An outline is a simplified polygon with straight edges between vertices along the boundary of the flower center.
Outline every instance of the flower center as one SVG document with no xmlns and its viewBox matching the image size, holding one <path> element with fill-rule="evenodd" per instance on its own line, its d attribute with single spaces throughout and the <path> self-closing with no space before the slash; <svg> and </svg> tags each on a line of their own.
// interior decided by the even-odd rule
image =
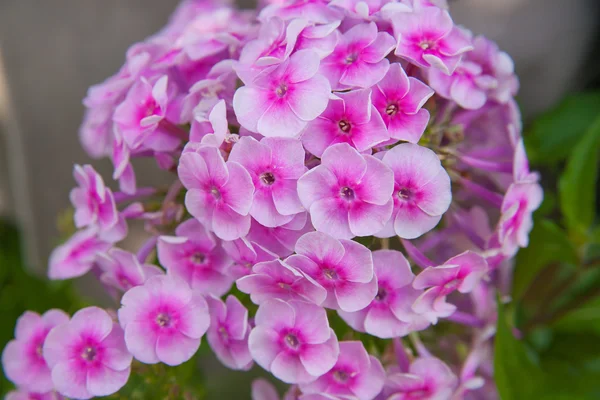
<svg viewBox="0 0 600 400">
<path fill-rule="evenodd" d="M 435 44 L 428 40 L 424 40 L 419 43 L 419 46 L 422 50 L 426 50 L 433 49 L 434 45 Z"/>
<path fill-rule="evenodd" d="M 170 316 L 164 313 L 160 313 L 156 318 L 156 322 L 158 326 L 163 327 L 168 327 L 170 326 L 171 320 Z"/>
<path fill-rule="evenodd" d="M 42 345 L 38 345 L 36 348 L 36 354 L 40 357 L 44 356 L 43 355 L 43 347 Z"/>
<path fill-rule="evenodd" d="M 204 262 L 205 258 L 205 256 L 201 253 L 197 252 L 193 254 L 190 257 L 191 262 L 195 264 L 201 264 Z"/>
<path fill-rule="evenodd" d="M 283 282 L 279 282 L 278 285 L 281 288 L 285 290 L 290 290 L 291 288 L 289 284 Z"/>
<path fill-rule="evenodd" d="M 412 198 L 414 194 L 412 190 L 408 188 L 402 188 L 398 190 L 397 195 L 400 199 L 407 201 L 411 199 L 413 199 Z"/>
<path fill-rule="evenodd" d="M 349 377 L 349 374 L 344 371 L 339 370 L 335 370 L 332 375 L 335 380 L 340 383 L 346 383 Z"/>
<path fill-rule="evenodd" d="M 328 269 L 324 269 L 323 272 L 324 276 L 329 280 L 336 280 L 338 279 L 338 275 L 334 270 L 327 268 Z"/>
<path fill-rule="evenodd" d="M 146 105 L 145 115 L 146 117 L 150 116 L 154 114 L 157 107 L 156 101 L 152 100 Z"/>
<path fill-rule="evenodd" d="M 284 83 L 282 83 L 276 88 L 275 92 L 278 97 L 281 98 L 285 96 L 288 90 L 288 86 Z"/>
<path fill-rule="evenodd" d="M 81 354 L 82 359 L 86 360 L 87 361 L 93 361 L 95 358 L 97 354 L 97 353 L 96 349 L 92 346 L 87 346 L 83 351 Z"/>
<path fill-rule="evenodd" d="M 221 194 L 218 188 L 213 186 L 210 191 L 210 192 L 212 195 L 216 200 L 220 200 L 221 198 Z"/>
<path fill-rule="evenodd" d="M 340 196 L 345 200 L 349 201 L 354 199 L 355 195 L 354 196 L 354 192 L 351 188 L 347 187 L 342 187 L 340 190 Z"/>
<path fill-rule="evenodd" d="M 393 104 L 393 103 L 388 105 L 385 111 L 388 116 L 394 116 L 399 110 L 399 108 L 397 104 Z"/>
<path fill-rule="evenodd" d="M 260 179 L 262 183 L 268 186 L 272 185 L 275 181 L 275 179 L 274 175 L 270 172 L 267 172 L 260 175 Z"/>
<path fill-rule="evenodd" d="M 228 340 L 229 336 L 227 331 L 225 327 L 224 326 L 220 326 L 218 330 L 219 334 L 223 340 Z"/>
<path fill-rule="evenodd" d="M 385 288 L 379 287 L 378 291 L 375 297 L 376 300 L 379 301 L 383 301 L 387 298 L 388 294 L 387 290 Z"/>
<path fill-rule="evenodd" d="M 421 399 L 426 397 L 424 396 L 428 396 L 429 392 L 428 390 L 424 389 L 416 389 L 418 390 L 414 390 L 408 393 L 409 398 L 414 399 Z"/>
<path fill-rule="evenodd" d="M 354 63 L 358 58 L 358 54 L 356 53 L 352 53 L 348 55 L 344 61 L 345 61 L 345 64 L 349 65 Z"/>
<path fill-rule="evenodd" d="M 293 349 L 297 349 L 300 343 L 296 335 L 290 333 L 285 336 L 285 341 L 288 346 Z"/>
<path fill-rule="evenodd" d="M 342 132 L 347 134 L 349 132 L 351 128 L 351 123 L 346 120 L 340 120 L 338 124 L 339 128 Z"/>
<path fill-rule="evenodd" d="M 458 279 L 454 279 L 444 284 L 444 289 L 449 290 L 454 290 L 459 286 L 460 282 L 460 280 Z"/>
</svg>

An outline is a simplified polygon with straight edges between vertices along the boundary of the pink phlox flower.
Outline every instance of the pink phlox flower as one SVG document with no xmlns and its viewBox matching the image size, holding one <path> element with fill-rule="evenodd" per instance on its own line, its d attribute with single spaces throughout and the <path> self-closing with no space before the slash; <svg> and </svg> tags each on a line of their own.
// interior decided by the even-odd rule
<svg viewBox="0 0 600 400">
<path fill-rule="evenodd" d="M 254 190 L 252 179 L 244 167 L 237 163 L 231 161 L 225 162 L 218 149 L 213 147 L 203 146 L 194 151 L 186 152 L 179 158 L 178 175 L 184 186 L 188 189 L 185 199 L 185 204 L 188 211 L 208 229 L 224 240 L 234 240 L 247 234 L 250 227 L 250 212 Z"/>
<path fill-rule="evenodd" d="M 380 0 L 333 0 L 330 5 L 343 9 L 348 17 L 352 19 L 379 22 L 379 16 L 384 18 L 393 12 L 408 12 L 413 11 L 411 7 L 398 1 Z"/>
<path fill-rule="evenodd" d="M 449 259 L 442 265 L 424 269 L 414 280 L 413 287 L 418 290 L 428 289 L 413 303 L 413 311 L 425 316 L 430 322 L 435 324 L 438 318 L 444 318 L 449 316 L 456 310 L 456 306 L 446 302 L 446 297 L 455 291 L 462 293 L 470 293 L 476 285 L 478 285 L 488 272 L 489 268 L 485 258 L 473 251 L 467 251 Z"/>
<path fill-rule="evenodd" d="M 301 50 L 293 54 L 279 65 L 275 65 L 265 69 L 253 78 L 244 82 L 246 86 L 239 88 L 234 95 L 233 106 L 239 123 L 248 130 L 259 133 L 264 136 L 275 136 L 292 137 L 297 136 L 309 121 L 313 120 L 324 111 L 328 103 L 331 89 L 328 81 L 322 75 L 318 74 L 320 59 L 318 54 L 311 50 Z"/>
<path fill-rule="evenodd" d="M 436 7 L 426 7 L 418 9 L 411 13 L 395 13 L 393 19 L 394 33 L 398 40 L 395 55 L 402 57 L 421 67 L 434 67 L 440 69 L 445 73 L 449 75 L 454 72 L 464 53 L 473 49 L 469 35 L 459 28 L 455 26 L 448 12 Z"/>
<path fill-rule="evenodd" d="M 234 280 L 226 272 L 227 268 L 232 264 L 232 260 L 228 257 L 219 240 L 195 219 L 189 219 L 178 226 L 175 231 L 177 236 L 160 236 L 157 245 L 157 252 L 160 263 L 167 269 L 167 273 L 188 283 L 193 291 L 203 294 L 212 294 L 216 296 L 221 296 L 228 292 Z"/>
<path fill-rule="evenodd" d="M 327 297 L 322 306 L 334 309 L 338 309 L 350 312 L 362 309 L 372 301 L 377 292 L 377 281 L 373 271 L 373 263 L 370 250 L 358 243 L 350 240 L 338 240 L 322 232 L 309 232 L 301 237 L 296 244 L 296 254 L 287 258 L 285 262 L 306 274 L 327 290 Z"/>
<path fill-rule="evenodd" d="M 272 227 L 284 225 L 290 222 L 294 215 L 304 211 L 297 193 L 297 181 L 307 170 L 304 164 L 305 152 L 300 140 L 291 138 L 263 138 L 260 142 L 250 137 L 242 137 L 232 150 L 229 156 L 229 161 L 240 163 L 251 175 L 255 189 L 250 215 L 261 224 L 267 227 Z"/>
<path fill-rule="evenodd" d="M 285 257 L 293 253 L 294 248 L 297 241 L 304 233 L 314 230 L 307 213 L 303 212 L 295 215 L 291 221 L 279 227 L 269 228 L 262 225 L 255 220 L 252 220 L 250 231 L 247 238 L 281 257 Z"/>
<path fill-rule="evenodd" d="M 208 329 L 210 322 L 210 317 L 207 303 L 202 296 L 194 293 L 185 282 L 175 277 L 163 275 L 150 277 L 144 285 L 135 287 L 126 292 L 120 301 L 122 305 L 118 312 L 119 321 L 125 332 L 125 341 L 127 348 L 136 359 L 144 363 L 152 364 L 162 362 L 171 366 L 178 365 L 190 359 L 196 352 L 200 345 L 201 338 Z"/>
<path fill-rule="evenodd" d="M 106 284 L 126 292 L 132 287 L 141 285 L 151 276 L 162 274 L 162 270 L 154 265 L 150 264 L 141 264 L 135 255 L 131 253 L 118 248 L 112 248 L 106 253 L 99 253 L 97 259 L 97 264 L 103 272 L 100 276 L 100 280 Z"/>
<path fill-rule="evenodd" d="M 237 280 L 236 283 L 237 288 L 242 292 L 250 294 L 251 300 L 256 304 L 261 304 L 274 298 L 288 301 L 293 299 L 307 301 L 315 304 L 320 305 L 324 302 L 327 296 L 327 291 L 311 277 L 300 270 L 295 268 L 287 263 L 280 260 L 272 260 L 274 261 L 261 262 L 254 265 L 252 269 L 252 273 Z"/>
<path fill-rule="evenodd" d="M 514 151 L 513 166 L 513 177 L 514 181 L 518 183 L 523 182 L 538 182 L 540 178 L 539 173 L 530 171 L 529 164 L 523 140 L 524 139 L 520 138 L 517 143 Z"/>
<path fill-rule="evenodd" d="M 114 169 L 112 178 L 119 181 L 119 187 L 122 192 L 129 194 L 135 193 L 137 185 L 136 182 L 136 177 L 130 160 L 131 152 L 129 148 L 118 131 L 115 131 L 114 138 L 112 145 L 112 150 L 111 157 Z"/>
<path fill-rule="evenodd" d="M 233 68 L 234 61 L 227 59 L 219 62 L 212 67 L 205 78 L 195 83 L 188 91 L 182 102 L 181 121 L 193 121 L 195 114 L 201 113 L 205 113 L 212 109 L 220 100 L 224 100 L 227 106 L 231 108 L 237 77 Z M 191 136 L 189 140 L 194 140 Z"/>
<path fill-rule="evenodd" d="M 355 312 L 349 312 L 339 311 L 339 315 L 355 330 L 382 338 L 388 338 L 405 336 L 411 332 L 421 330 L 427 327 L 429 323 L 426 319 L 412 311 L 412 304 L 422 292 L 412 288 L 414 276 L 406 259 L 401 252 L 393 250 L 377 250 L 372 253 L 375 274 L 377 278 L 378 289 L 375 297 L 368 306 Z"/>
<path fill-rule="evenodd" d="M 68 322 L 69 318 L 62 310 L 52 309 L 42 315 L 29 311 L 22 314 L 17 321 L 15 329 L 15 339 L 8 342 L 2 353 L 2 365 L 7 378 L 20 388 L 32 392 L 45 393 L 51 391 L 54 387 L 51 376 L 51 372 L 43 356 L 43 344 L 48 334 L 53 327 Z"/>
<path fill-rule="evenodd" d="M 143 77 L 132 86 L 123 102 L 116 108 L 113 119 L 124 140 L 131 149 L 147 148 L 158 151 L 172 151 L 181 143 L 181 138 L 172 133 L 173 126 L 180 118 L 180 108 L 171 107 L 175 95 L 176 88 L 170 82 L 166 74 L 152 84 Z"/>
<path fill-rule="evenodd" d="M 307 150 L 318 157 L 321 157 L 326 149 L 335 143 L 347 143 L 354 147 L 360 152 L 367 152 L 373 147 L 389 139 L 390 135 L 380 114 L 372 103 L 371 98 L 371 88 L 336 94 L 335 98 L 331 99 L 327 108 L 319 117 L 308 124 L 301 137 L 302 142 Z"/>
<path fill-rule="evenodd" d="M 379 360 L 373 356 L 369 355 L 361 341 L 345 341 L 339 343 L 340 353 L 336 363 L 332 369 L 311 383 L 301 385 L 301 390 L 307 394 L 326 394 L 334 396 L 346 396 L 360 400 L 371 400 L 375 398 L 383 388 L 386 374 Z"/>
<path fill-rule="evenodd" d="M 339 40 L 340 35 L 337 29 L 342 21 L 333 21 L 333 22 L 322 24 L 314 24 L 306 26 L 301 32 L 296 41 L 295 47 L 295 51 L 306 49 L 310 49 L 316 52 L 319 56 L 322 59 L 330 55 L 334 50 Z"/>
<path fill-rule="evenodd" d="M 54 391 L 45 392 L 45 393 L 34 392 L 28 391 L 24 389 L 20 389 L 15 391 L 11 391 L 6 394 L 5 400 L 64 400 L 64 397 Z"/>
<path fill-rule="evenodd" d="M 501 216 L 498 225 L 498 239 L 502 246 L 503 253 L 511 257 L 516 253 L 519 247 L 523 248 L 528 246 L 529 240 L 529 233 L 533 226 L 533 221 L 532 214 L 541 204 L 543 200 L 543 191 L 540 185 L 535 181 L 525 181 L 514 183 L 510 185 L 504 197 L 501 208 Z"/>
<path fill-rule="evenodd" d="M 264 248 L 258 244 L 250 241 L 245 238 L 241 238 L 234 241 L 228 241 L 221 243 L 225 251 L 234 262 L 226 269 L 226 273 L 232 278 L 237 279 L 252 273 L 252 267 L 259 262 L 270 261 L 274 260 L 278 258 L 278 255 Z"/>
<path fill-rule="evenodd" d="M 394 208 L 391 219 L 384 230 L 379 232 L 376 236 L 389 237 L 396 235 L 406 239 L 414 239 L 433 229 L 450 206 L 452 196 L 450 179 L 436 154 L 427 148 L 411 143 L 402 143 L 386 152 L 382 160 L 394 173 L 394 187 L 393 196 Z"/>
<path fill-rule="evenodd" d="M 50 279 L 68 279 L 81 276 L 91 270 L 97 258 L 97 253 L 103 253 L 109 250 L 112 246 L 112 244 L 99 239 L 97 230 L 93 228 L 88 228 L 77 232 L 63 244 L 55 248 L 51 254 L 49 260 L 48 275 Z"/>
<path fill-rule="evenodd" d="M 224 100 L 220 100 L 211 110 L 207 119 L 204 114 L 195 114 L 194 118 L 191 123 L 190 132 L 190 142 L 200 143 L 217 148 L 221 147 L 225 141 L 230 141 L 232 136 L 228 128 L 228 122 L 226 114 L 226 106 Z"/>
<path fill-rule="evenodd" d="M 328 78 L 333 89 L 341 89 L 357 87 L 362 88 L 369 88 L 381 80 L 389 70 L 389 62 L 385 57 L 395 48 L 394 38 L 386 32 L 378 32 L 377 25 L 372 22 L 357 25 L 351 28 L 342 35 L 333 53 L 322 61 L 320 71 Z"/>
<path fill-rule="evenodd" d="M 301 393 L 297 385 L 291 385 L 282 397 L 280 397 L 274 385 L 265 379 L 259 378 L 252 381 L 251 398 L 253 400 L 298 400 Z"/>
<path fill-rule="evenodd" d="M 386 400 L 411 400 L 415 399 L 430 400 L 449 400 L 458 384 L 458 379 L 446 364 L 434 357 L 422 357 L 417 359 L 410 365 L 408 373 L 395 373 L 388 376 L 384 390 L 387 395 Z"/>
<path fill-rule="evenodd" d="M 249 342 L 250 352 L 253 358 L 260 366 L 269 371 L 277 378 L 287 383 L 304 383 L 312 381 L 329 371 L 335 364 L 339 354 L 339 346 L 335 333 L 329 326 L 325 310 L 315 304 L 294 300 L 287 302 L 280 300 L 270 300 L 260 305 L 256 314 L 255 321 L 256 325 L 250 333 Z"/>
<path fill-rule="evenodd" d="M 217 357 L 226 367 L 237 370 L 247 370 L 251 368 L 253 363 L 248 346 L 248 339 L 250 331 L 250 327 L 248 324 L 248 311 L 235 296 L 229 295 L 225 302 L 215 297 L 207 297 L 207 302 L 209 307 L 211 319 L 210 327 L 207 332 L 207 341 Z"/>
<path fill-rule="evenodd" d="M 338 10 L 329 6 L 329 0 L 270 0 L 268 5 L 259 13 L 259 20 L 264 21 L 276 16 L 284 20 L 288 20 L 296 18 L 302 18 L 315 23 L 326 24 L 343 19 L 343 14 Z"/>
<path fill-rule="evenodd" d="M 317 230 L 338 238 L 348 239 L 358 236 L 368 236 L 379 232 L 390 219 L 393 207 L 392 195 L 394 187 L 394 179 L 392 170 L 379 160 L 369 155 L 361 155 L 346 143 L 340 143 L 327 148 L 322 156 L 321 164 L 304 174 L 298 181 L 298 193 L 303 206 L 309 211 L 313 225 Z"/>
<path fill-rule="evenodd" d="M 429 122 L 430 114 L 422 105 L 435 93 L 432 89 L 419 80 L 413 77 L 408 77 L 399 63 L 393 63 L 385 77 L 378 83 L 372 94 L 373 104 L 383 119 L 392 139 L 403 140 L 413 143 L 418 143 Z"/>
<path fill-rule="evenodd" d="M 119 325 L 115 323 L 107 312 L 97 307 L 87 307 L 76 312 L 70 320 L 53 328 L 48 335 L 43 345 L 43 355 L 52 372 L 52 380 L 57 391 L 70 398 L 85 399 L 110 395 L 121 389 L 128 380 L 132 358 L 125 345 L 123 331 Z"/>
</svg>

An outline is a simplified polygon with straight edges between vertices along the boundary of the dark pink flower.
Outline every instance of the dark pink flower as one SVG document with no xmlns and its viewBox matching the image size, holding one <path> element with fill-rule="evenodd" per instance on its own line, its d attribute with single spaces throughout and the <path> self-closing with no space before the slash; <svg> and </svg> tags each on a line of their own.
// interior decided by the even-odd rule
<svg viewBox="0 0 600 400">
<path fill-rule="evenodd" d="M 386 400 L 449 400 L 458 384 L 458 380 L 448 366 L 438 359 L 433 357 L 417 358 L 410 366 L 408 373 L 395 373 L 389 376 L 387 379 L 384 391 L 387 395 Z"/>
<path fill-rule="evenodd" d="M 288 223 L 279 227 L 269 228 L 265 227 L 257 222 L 256 220 L 252 220 L 250 232 L 248 234 L 248 239 L 258 244 L 268 250 L 282 257 L 286 257 L 292 253 L 298 239 L 305 233 L 314 230 L 308 217 L 308 213 L 304 212 L 295 215 L 293 219 Z"/>
<path fill-rule="evenodd" d="M 270 251 L 255 243 L 249 241 L 245 238 L 241 238 L 234 241 L 223 242 L 222 245 L 225 251 L 233 261 L 233 264 L 226 269 L 227 274 L 234 279 L 236 279 L 250 274 L 254 265 L 260 262 L 276 260 L 278 256 Z"/>
<path fill-rule="evenodd" d="M 126 292 L 132 287 L 141 285 L 151 276 L 162 274 L 161 269 L 152 264 L 141 264 L 135 255 L 131 253 L 118 248 L 112 248 L 106 253 L 99 253 L 97 259 L 97 264 L 103 272 L 100 276 L 101 281 L 111 286 Z"/>
<path fill-rule="evenodd" d="M 97 253 L 104 253 L 109 250 L 112 245 L 99 239 L 97 230 L 93 228 L 88 229 L 77 232 L 63 244 L 54 249 L 50 256 L 48 272 L 49 279 L 68 279 L 84 275 L 91 270 L 97 258 Z"/>
</svg>

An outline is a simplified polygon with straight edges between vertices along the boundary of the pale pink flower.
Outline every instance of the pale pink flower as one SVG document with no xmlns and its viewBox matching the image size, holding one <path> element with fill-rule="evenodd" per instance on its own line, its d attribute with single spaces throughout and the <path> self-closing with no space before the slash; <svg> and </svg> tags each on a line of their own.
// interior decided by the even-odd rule
<svg viewBox="0 0 600 400">
<path fill-rule="evenodd" d="M 278 392 L 274 385 L 265 379 L 259 378 L 252 381 L 251 400 L 298 400 L 301 394 L 299 389 L 297 385 L 291 385 L 288 389 L 283 396 L 279 396 Z"/>
<path fill-rule="evenodd" d="M 465 52 L 473 49 L 469 35 L 460 28 L 456 27 L 447 11 L 436 7 L 423 7 L 411 13 L 395 13 L 392 20 L 394 29 L 394 33 L 398 40 L 395 55 L 402 57 L 421 67 L 433 67 L 438 68 L 448 75 L 452 74 Z"/>
<path fill-rule="evenodd" d="M 389 61 L 385 58 L 394 48 L 394 38 L 386 32 L 378 32 L 377 25 L 373 22 L 355 25 L 343 34 L 333 53 L 322 61 L 320 71 L 328 78 L 333 89 L 341 89 L 357 87 L 362 88 L 369 88 L 382 79 L 388 71 Z"/>
<path fill-rule="evenodd" d="M 303 212 L 295 215 L 289 223 L 278 227 L 271 228 L 265 227 L 257 222 L 256 220 L 252 220 L 250 232 L 248 234 L 248 239 L 258 244 L 268 250 L 282 257 L 286 257 L 292 253 L 297 241 L 304 233 L 315 230 L 312 226 L 307 212 Z"/>
<path fill-rule="evenodd" d="M 429 121 L 429 112 L 422 107 L 428 99 L 434 94 L 433 90 L 419 80 L 413 77 L 408 77 L 399 63 L 393 63 L 385 77 L 378 83 L 372 94 L 373 104 L 380 114 L 388 129 L 390 137 L 397 140 L 403 140 L 413 143 L 417 143 L 425 130 Z"/>
<path fill-rule="evenodd" d="M 100 240 L 96 229 L 89 228 L 84 230 L 77 232 L 63 244 L 55 248 L 51 254 L 49 262 L 48 275 L 50 279 L 68 279 L 82 276 L 91 270 L 97 258 L 97 254 L 106 252 L 112 247 L 111 243 Z"/>
<path fill-rule="evenodd" d="M 207 304 L 203 297 L 194 293 L 184 281 L 170 276 L 154 276 L 147 280 L 144 285 L 135 287 L 126 292 L 120 301 L 122 305 L 118 312 L 119 321 L 125 332 L 125 341 L 127 348 L 138 361 L 150 364 L 161 362 L 172 366 L 180 364 L 190 359 L 196 352 L 200 345 L 201 338 L 208 329 L 210 322 L 210 318 Z"/>
<path fill-rule="evenodd" d="M 309 25 L 303 29 L 296 41 L 295 50 L 310 49 L 318 53 L 319 57 L 322 59 L 330 55 L 334 50 L 339 40 L 340 33 L 337 29 L 341 22 L 338 20 L 329 23 Z"/>
<path fill-rule="evenodd" d="M 427 148 L 411 143 L 401 143 L 385 153 L 382 160 L 394 173 L 394 184 L 393 197 L 394 207 L 391 219 L 384 230 L 379 232 L 376 236 L 389 237 L 396 235 L 406 239 L 414 239 L 433 229 L 450 206 L 452 196 L 450 179 L 436 154 Z"/>
<path fill-rule="evenodd" d="M 186 209 L 205 226 L 220 238 L 226 240 L 233 240 L 246 235 L 250 227 L 250 217 L 249 213 L 252 203 L 252 196 L 254 189 L 250 175 L 240 164 L 230 161 L 226 163 L 217 148 L 205 146 L 192 151 L 186 152 L 180 157 L 178 175 L 184 186 L 188 189 L 185 199 Z"/>
<path fill-rule="evenodd" d="M 69 318 L 62 310 L 51 309 L 42 315 L 27 310 L 17 321 L 15 329 L 15 339 L 8 342 L 2 353 L 2 365 L 7 378 L 20 388 L 35 392 L 44 393 L 50 391 L 54 388 L 51 377 L 51 372 L 46 363 L 43 356 L 43 344 L 48 334 L 53 327 L 68 322 Z"/>
<path fill-rule="evenodd" d="M 276 16 L 284 20 L 299 18 L 303 18 L 313 22 L 323 24 L 341 20 L 344 16 L 340 11 L 328 6 L 329 0 L 271 0 L 268 2 L 273 3 L 264 8 L 259 15 L 260 21 L 265 21 L 269 18 Z"/>
<path fill-rule="evenodd" d="M 384 391 L 387 400 L 414 400 L 418 399 L 427 400 L 449 400 L 458 384 L 458 379 L 446 364 L 434 357 L 423 357 L 417 359 L 410 365 L 408 373 L 395 373 L 389 376 L 387 379 Z"/>
<path fill-rule="evenodd" d="M 325 310 L 317 305 L 300 301 L 292 300 L 287 303 L 281 300 L 269 300 L 261 305 L 256 314 L 255 320 L 256 326 L 250 333 L 249 342 L 250 351 L 255 361 L 262 367 L 269 371 L 277 378 L 287 383 L 305 383 L 314 380 L 328 371 L 334 366 L 339 354 L 339 346 L 335 333 L 329 326 Z"/>
<path fill-rule="evenodd" d="M 487 92 L 497 86 L 497 81 L 491 76 L 485 75 L 482 66 L 465 58 L 457 65 L 452 75 L 448 75 L 444 72 L 438 69 L 430 69 L 428 79 L 429 84 L 436 92 L 441 97 L 455 101 L 458 105 L 464 108 L 473 110 L 481 108 L 487 101 Z"/>
<path fill-rule="evenodd" d="M 523 181 L 514 183 L 510 185 L 505 195 L 501 208 L 502 215 L 498 224 L 498 239 L 502 245 L 503 253 L 512 257 L 517 251 L 519 247 L 527 247 L 529 240 L 529 233 L 533 226 L 533 222 L 532 213 L 541 205 L 543 198 L 543 191 L 540 185 L 534 181 Z"/>
<path fill-rule="evenodd" d="M 137 185 L 136 178 L 131 162 L 131 153 L 129 148 L 118 131 L 114 135 L 112 146 L 112 152 L 111 157 L 114 169 L 112 178 L 119 181 L 119 187 L 122 192 L 129 194 L 135 193 Z"/>
<path fill-rule="evenodd" d="M 223 242 L 222 245 L 225 251 L 234 262 L 226 269 L 226 273 L 231 277 L 235 279 L 248 275 L 252 272 L 252 267 L 259 262 L 270 261 L 274 260 L 278 258 L 276 254 L 264 248 L 258 244 L 250 241 L 245 238 L 241 238 L 234 241 Z"/>
<path fill-rule="evenodd" d="M 354 147 L 360 152 L 368 151 L 374 146 L 388 140 L 390 136 L 382 119 L 371 101 L 371 89 L 365 89 L 336 94 L 337 98 L 332 98 L 326 110 L 316 119 L 308 124 L 301 137 L 302 142 L 307 150 L 320 158 L 327 148 L 336 143 L 347 143 Z"/>
<path fill-rule="evenodd" d="M 162 270 L 156 266 L 151 264 L 141 264 L 134 254 L 118 248 L 112 248 L 106 253 L 99 253 L 96 261 L 102 272 L 99 279 L 106 284 L 126 292 L 132 287 L 141 285 L 151 276 L 162 274 Z"/>
<path fill-rule="evenodd" d="M 350 312 L 359 310 L 367 306 L 373 299 L 377 292 L 377 282 L 373 272 L 373 263 L 370 250 L 358 243 L 350 240 L 337 240 L 322 232 L 309 232 L 301 237 L 296 244 L 296 254 L 287 258 L 285 262 L 308 275 L 327 290 L 327 297 L 322 306 L 334 309 L 339 309 Z"/>
<path fill-rule="evenodd" d="M 177 236 L 160 236 L 157 245 L 157 252 L 159 261 L 167 270 L 168 274 L 178 278 L 188 283 L 192 290 L 202 294 L 212 294 L 216 296 L 221 296 L 228 292 L 233 282 L 232 278 L 226 274 L 226 269 L 231 265 L 232 261 L 227 255 L 218 239 L 195 219 L 189 219 L 178 226 L 175 231 Z"/>
<path fill-rule="evenodd" d="M 369 355 L 361 341 L 345 341 L 339 343 L 340 353 L 336 363 L 334 367 L 315 381 L 310 383 L 301 385 L 302 392 L 308 394 L 325 394 L 332 395 L 334 399 L 338 396 L 346 396 L 360 400 L 371 400 L 375 398 L 383 388 L 386 374 L 379 360 L 373 356 Z"/>
<path fill-rule="evenodd" d="M 443 265 L 424 269 L 414 280 L 413 287 L 418 290 L 428 289 L 416 299 L 413 305 L 414 311 L 425 316 L 432 323 L 436 323 L 438 319 L 450 316 L 456 310 L 456 306 L 446 302 L 446 296 L 457 290 L 461 293 L 470 293 L 488 272 L 488 265 L 484 257 L 471 251 L 467 251 L 447 260 Z"/>
<path fill-rule="evenodd" d="M 252 358 L 249 351 L 248 344 L 248 338 L 250 331 L 250 327 L 248 323 L 248 311 L 235 296 L 229 294 L 225 303 L 217 297 L 207 297 L 211 320 L 210 326 L 206 334 L 208 343 L 217 357 L 226 367 L 237 370 L 247 370 L 251 368 L 252 364 Z"/>
<path fill-rule="evenodd" d="M 271 299 L 279 299 L 287 301 L 294 299 L 307 301 L 319 305 L 323 303 L 327 296 L 326 290 L 312 278 L 300 270 L 297 269 L 280 260 L 274 260 L 255 264 L 252 269 L 252 273 L 237 280 L 236 283 L 237 288 L 242 292 L 250 294 L 252 301 L 256 304 L 261 304 Z"/>
<path fill-rule="evenodd" d="M 48 335 L 43 345 L 43 355 L 52 372 L 52 381 L 57 391 L 70 398 L 87 399 L 98 396 L 105 396 L 115 393 L 125 385 L 129 377 L 132 357 L 126 348 L 121 327 L 115 323 L 107 312 L 97 307 L 87 307 L 76 312 L 70 320 L 53 328 Z"/>
<path fill-rule="evenodd" d="M 190 132 L 190 142 L 200 143 L 219 148 L 223 144 L 230 134 L 228 128 L 228 122 L 226 114 L 226 106 L 224 101 L 220 99 L 214 106 L 208 115 L 207 119 L 203 116 L 195 116 L 191 123 Z"/>
<path fill-rule="evenodd" d="M 345 142 L 330 146 L 323 154 L 321 164 L 304 174 L 298 181 L 298 193 L 304 207 L 309 211 L 313 225 L 317 230 L 338 238 L 350 239 L 355 236 L 367 236 L 375 234 L 383 228 L 390 218 L 393 207 L 393 172 L 381 161 L 369 155 L 362 155 Z"/>
<path fill-rule="evenodd" d="M 330 92 L 330 85 L 324 77 L 318 74 L 319 64 L 319 55 L 312 50 L 303 50 L 295 53 L 282 63 L 265 69 L 248 81 L 234 94 L 233 105 L 237 118 L 241 125 L 250 131 L 259 133 L 264 136 L 274 136 L 293 137 L 298 135 L 308 122 L 314 119 L 324 111 L 329 100 Z"/>
<path fill-rule="evenodd" d="M 7 393 L 5 400 L 64 400 L 64 397 L 54 391 L 47 392 L 45 393 L 33 392 L 22 389 L 17 390 L 19 391 L 12 391 Z"/>
<path fill-rule="evenodd" d="M 250 214 L 259 223 L 267 227 L 272 227 L 284 225 L 290 222 L 294 215 L 304 211 L 297 193 L 297 181 L 307 170 L 304 164 L 305 152 L 300 140 L 291 138 L 263 138 L 260 142 L 251 137 L 242 137 L 231 150 L 228 161 L 240 163 L 251 175 L 255 189 Z"/>
<path fill-rule="evenodd" d="M 239 60 L 242 65 L 259 69 L 270 65 L 279 64 L 288 58 L 294 49 L 299 35 L 309 22 L 305 19 L 300 18 L 291 20 L 287 22 L 277 17 L 274 17 L 269 19 L 261 25 L 257 38 L 247 43 L 242 49 Z"/>
<path fill-rule="evenodd" d="M 340 311 L 339 315 L 355 330 L 382 338 L 390 338 L 404 336 L 413 331 L 421 330 L 430 325 L 428 321 L 414 312 L 411 307 L 421 292 L 416 290 L 412 287 L 414 276 L 406 259 L 400 251 L 390 250 L 377 250 L 372 253 L 375 274 L 377 278 L 378 290 L 376 296 L 368 306 L 355 312 L 346 312 Z"/>
</svg>

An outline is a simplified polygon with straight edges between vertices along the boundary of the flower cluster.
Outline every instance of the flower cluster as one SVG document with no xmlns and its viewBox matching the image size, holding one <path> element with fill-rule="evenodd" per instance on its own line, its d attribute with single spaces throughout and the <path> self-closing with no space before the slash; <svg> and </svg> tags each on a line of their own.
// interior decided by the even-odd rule
<svg viewBox="0 0 600 400">
<path fill-rule="evenodd" d="M 88 307 L 70 317 L 54 309 L 41 316 L 27 311 L 18 321 L 14 339 L 4 350 L 2 360 L 6 375 L 20 388 L 8 398 L 58 398 L 62 395 L 82 399 L 113 394 L 126 384 L 133 363 L 178 365 L 194 357 L 204 336 L 219 360 L 230 369 L 249 370 L 255 363 L 291 386 L 285 399 L 427 399 L 492 398 L 490 344 L 495 322 L 494 291 L 503 290 L 498 277 L 510 275 L 510 260 L 520 247 L 526 246 L 534 212 L 543 198 L 537 174 L 529 169 L 521 135 L 520 117 L 514 98 L 518 85 L 510 57 L 490 41 L 454 24 L 443 0 L 266 0 L 255 13 L 208 0 L 184 0 L 163 30 L 129 49 L 125 64 L 117 74 L 90 89 L 84 103 L 87 109 L 79 139 L 92 158 L 109 157 L 119 189 L 113 192 L 91 165 L 75 166 L 76 187 L 71 193 L 76 233 L 52 253 L 48 270 L 51 279 L 68 279 L 93 271 L 120 306 L 117 311 Z M 437 340 L 425 345 L 417 333 L 444 319 L 463 326 L 463 334 L 446 338 L 445 343 L 470 347 L 469 355 L 445 355 Z M 173 183 L 166 187 L 137 187 L 134 165 L 138 158 L 154 158 L 159 169 L 172 172 Z M 144 222 L 149 237 L 137 250 L 118 248 L 133 220 Z M 251 390 L 254 400 L 278 399 L 277 391 L 264 380 L 256 380 Z M 378 346 L 364 346 L 364 337 L 371 337 Z"/>
</svg>

